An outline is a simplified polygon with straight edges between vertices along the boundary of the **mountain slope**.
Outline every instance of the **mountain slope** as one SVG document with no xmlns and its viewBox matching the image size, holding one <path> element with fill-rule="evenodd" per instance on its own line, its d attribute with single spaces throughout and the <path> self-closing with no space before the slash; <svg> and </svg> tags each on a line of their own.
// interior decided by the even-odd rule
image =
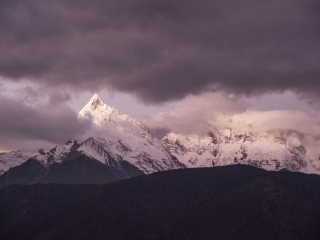
<svg viewBox="0 0 320 240">
<path fill-rule="evenodd" d="M 168 152 L 163 150 L 156 147 L 150 142 L 144 139 L 132 136 L 128 136 L 125 138 L 120 139 L 118 138 L 90 138 L 83 143 L 81 145 L 77 150 L 102 162 L 110 166 L 116 166 L 120 162 L 124 160 L 136 167 L 145 173 L 149 173 L 180 168 L 184 168 L 184 165 L 183 165 L 171 156 Z"/>
<path fill-rule="evenodd" d="M 25 162 L 18 166 L 11 168 L 2 175 L 0 177 L 0 188 L 3 187 L 7 186 L 13 183 L 26 184 L 31 184 L 38 183 L 45 174 L 47 170 L 46 167 L 36 160 L 32 158 L 30 158 Z"/>
<path fill-rule="evenodd" d="M 320 176 L 288 172 L 270 172 L 244 165 L 237 165 L 213 168 L 185 169 L 157 173 L 99 186 L 89 185 L 55 185 L 51 184 L 26 186 L 13 185 L 0 190 L 0 239 L 7 239 L 319 239 L 320 235 L 319 227 L 320 219 Z"/>
<path fill-rule="evenodd" d="M 57 146 L 52 149 L 49 151 L 40 155 L 35 156 L 34 158 L 40 162 L 45 165 L 50 165 L 54 163 L 60 163 L 64 161 L 70 153 L 77 149 L 80 145 L 81 143 L 75 140 L 76 139 L 72 139 L 68 141 L 63 145 Z"/>
<path fill-rule="evenodd" d="M 41 179 L 38 183 L 52 183 L 75 184 L 84 184 L 88 183 L 95 184 L 102 184 L 106 183 L 120 180 L 128 178 L 123 172 L 118 170 L 118 169 L 107 166 L 94 159 L 89 158 L 85 155 L 81 155 L 76 158 L 72 160 L 66 161 L 60 164 L 52 164 L 45 175 Z M 137 172 L 136 176 L 144 174 L 141 172 Z"/>
<path fill-rule="evenodd" d="M 23 163 L 28 159 L 33 156 L 35 156 L 39 154 L 39 152 L 35 151 L 15 150 L 8 152 L 4 152 L 0 153 L 0 175 L 1 175 L 12 167 L 14 167 Z"/>
<path fill-rule="evenodd" d="M 102 184 L 129 178 L 145 174 L 129 164 L 123 163 L 123 165 L 126 171 L 122 171 L 118 169 L 106 165 L 94 159 L 82 154 L 79 154 L 72 159 L 65 160 L 61 163 L 54 163 L 46 166 L 39 162 L 38 160 L 31 158 L 21 165 L 11 168 L 0 177 L 0 188 L 16 183 L 24 184 L 47 183 L 81 184 Z"/>
</svg>

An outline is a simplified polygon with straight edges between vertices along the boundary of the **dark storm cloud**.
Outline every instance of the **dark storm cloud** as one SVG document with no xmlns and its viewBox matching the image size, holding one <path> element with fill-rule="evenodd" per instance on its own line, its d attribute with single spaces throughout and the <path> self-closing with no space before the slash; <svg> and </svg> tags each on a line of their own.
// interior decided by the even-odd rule
<svg viewBox="0 0 320 240">
<path fill-rule="evenodd" d="M 91 125 L 90 121 L 85 121 L 78 119 L 76 112 L 65 106 L 53 107 L 55 106 L 38 106 L 36 107 L 19 101 L 4 97 L 0 97 L 0 146 L 9 149 L 17 145 L 16 141 L 23 141 L 28 140 L 29 142 L 36 141 L 41 141 L 53 143 L 63 143 L 70 139 L 81 135 L 90 129 Z"/>
<path fill-rule="evenodd" d="M 28 78 L 44 86 L 55 87 L 68 86 L 75 90 L 96 90 L 106 87 L 113 90 L 132 93 L 147 102 L 161 102 L 182 98 L 189 94 L 198 94 L 205 91 L 221 90 L 234 93 L 248 95 L 289 89 L 307 95 L 320 94 L 320 69 L 319 64 L 320 42 L 320 8 L 317 0 L 226 1 L 214 0 L 188 1 L 147 1 L 143 0 L 91 1 L 83 1 L 1 0 L 0 5 L 0 75 L 13 80 Z"/>
</svg>

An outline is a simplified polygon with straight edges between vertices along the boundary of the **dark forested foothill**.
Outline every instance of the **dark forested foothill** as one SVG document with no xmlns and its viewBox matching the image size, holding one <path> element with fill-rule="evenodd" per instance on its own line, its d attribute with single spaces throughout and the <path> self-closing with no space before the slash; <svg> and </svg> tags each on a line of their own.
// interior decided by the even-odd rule
<svg viewBox="0 0 320 240">
<path fill-rule="evenodd" d="M 239 165 L 200 169 L 185 169 L 162 172 L 133 178 L 103 185 L 63 185 L 57 184 L 13 185 L 0 189 L 0 239 L 320 239 L 320 176 L 288 172 L 269 172 L 249 166 Z"/>
</svg>

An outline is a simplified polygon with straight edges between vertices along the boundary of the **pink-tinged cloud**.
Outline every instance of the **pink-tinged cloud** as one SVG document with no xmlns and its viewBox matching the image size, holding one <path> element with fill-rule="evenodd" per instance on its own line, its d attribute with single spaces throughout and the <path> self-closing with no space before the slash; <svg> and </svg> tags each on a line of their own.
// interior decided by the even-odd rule
<svg viewBox="0 0 320 240">
<path fill-rule="evenodd" d="M 210 131 L 218 129 L 230 128 L 238 132 L 249 132 L 262 134 L 266 132 L 297 132 L 305 145 L 311 148 L 320 148 L 320 112 L 309 112 L 286 110 L 258 111 L 252 109 L 252 104 L 246 100 L 230 97 L 216 93 L 212 94 L 203 94 L 200 96 L 190 96 L 181 101 L 172 104 L 172 110 L 167 112 L 160 112 L 149 117 L 145 116 L 144 121 L 151 129 L 165 129 L 185 134 L 197 134 L 201 136 L 205 135 Z"/>
</svg>

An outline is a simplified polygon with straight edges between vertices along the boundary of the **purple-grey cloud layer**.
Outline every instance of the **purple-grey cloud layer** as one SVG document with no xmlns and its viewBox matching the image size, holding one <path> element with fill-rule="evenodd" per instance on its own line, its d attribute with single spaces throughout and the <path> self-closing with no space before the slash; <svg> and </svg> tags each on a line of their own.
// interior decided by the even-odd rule
<svg viewBox="0 0 320 240">
<path fill-rule="evenodd" d="M 69 139 L 78 137 L 85 133 L 91 129 L 91 122 L 81 119 L 79 119 L 77 113 L 65 105 L 56 107 L 57 106 L 41 106 L 38 104 L 37 106 L 31 105 L 23 101 L 5 97 L 0 97 L 0 150 L 9 150 L 15 148 L 38 148 L 49 143 L 54 144 L 66 142 Z"/>
<path fill-rule="evenodd" d="M 320 55 L 320 5 L 318 0 L 299 0 L 239 1 L 225 0 L 174 1 L 162 0 L 151 1 L 139 0 L 95 1 L 44 0 L 1 0 L 0 8 L 0 76 L 13 80 L 28 78 L 44 87 L 54 88 L 67 86 L 73 90 L 96 90 L 106 87 L 113 90 L 131 93 L 137 96 L 145 102 L 156 103 L 180 99 L 188 95 L 217 90 L 248 95 L 270 92 L 280 92 L 288 89 L 309 96 L 320 95 L 320 70 L 319 65 Z"/>
</svg>

